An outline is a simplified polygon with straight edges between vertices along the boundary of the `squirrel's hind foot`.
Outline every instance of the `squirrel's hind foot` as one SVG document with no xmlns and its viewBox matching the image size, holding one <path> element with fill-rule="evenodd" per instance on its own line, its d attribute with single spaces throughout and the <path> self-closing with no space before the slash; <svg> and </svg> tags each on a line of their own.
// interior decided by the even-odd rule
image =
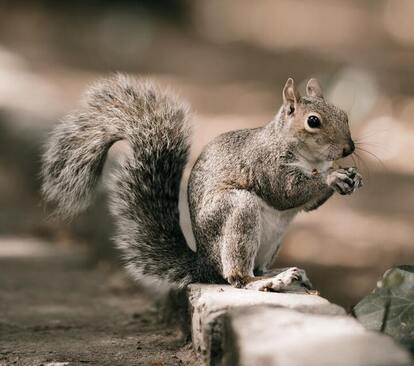
<svg viewBox="0 0 414 366">
<path fill-rule="evenodd" d="M 248 283 L 244 288 L 247 289 L 262 291 L 285 292 L 308 292 L 312 289 L 312 285 L 307 276 L 305 271 L 296 267 L 292 267 L 286 269 L 272 277 L 261 279 Z"/>
</svg>

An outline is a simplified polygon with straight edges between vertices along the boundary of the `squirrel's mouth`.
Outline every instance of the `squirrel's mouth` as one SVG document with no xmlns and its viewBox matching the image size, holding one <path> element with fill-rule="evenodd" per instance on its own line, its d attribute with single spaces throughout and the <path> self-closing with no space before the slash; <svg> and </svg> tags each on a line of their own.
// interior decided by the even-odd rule
<svg viewBox="0 0 414 366">
<path fill-rule="evenodd" d="M 339 151 L 336 153 L 329 154 L 328 158 L 327 156 L 327 161 L 337 161 L 346 157 L 347 156 L 351 155 L 349 154 L 344 156 L 344 155 L 342 151 Z"/>
<path fill-rule="evenodd" d="M 330 145 L 325 148 L 325 149 L 321 151 L 320 155 L 322 156 L 325 155 L 324 158 L 325 161 L 329 162 L 333 162 L 338 160 L 344 157 L 343 152 L 343 150 L 335 146 Z"/>
</svg>

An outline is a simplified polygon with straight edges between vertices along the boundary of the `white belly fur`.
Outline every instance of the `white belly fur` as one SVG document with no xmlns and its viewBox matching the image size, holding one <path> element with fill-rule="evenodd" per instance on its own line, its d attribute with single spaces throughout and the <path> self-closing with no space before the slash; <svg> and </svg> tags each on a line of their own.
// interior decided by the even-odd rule
<svg viewBox="0 0 414 366">
<path fill-rule="evenodd" d="M 257 197 L 260 208 L 260 245 L 255 260 L 255 267 L 265 271 L 267 265 L 270 265 L 274 255 L 280 246 L 285 232 L 289 224 L 294 217 L 300 210 L 296 208 L 282 211 L 278 211 L 267 204 L 261 199 Z"/>
</svg>

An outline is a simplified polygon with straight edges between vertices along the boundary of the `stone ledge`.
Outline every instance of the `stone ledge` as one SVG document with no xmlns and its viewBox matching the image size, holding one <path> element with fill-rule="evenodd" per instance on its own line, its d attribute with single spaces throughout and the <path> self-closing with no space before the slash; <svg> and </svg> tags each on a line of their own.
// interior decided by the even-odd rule
<svg viewBox="0 0 414 366">
<path fill-rule="evenodd" d="M 221 354 L 223 358 L 216 363 L 229 364 L 227 357 L 237 361 L 238 366 L 261 365 L 294 366 L 298 365 L 317 366 L 386 366 L 411 365 L 410 359 L 406 352 L 396 345 L 391 338 L 378 333 L 367 331 L 353 318 L 349 316 L 334 316 L 307 314 L 281 308 L 273 308 L 264 306 L 240 309 L 230 312 L 222 330 L 222 344 L 226 346 L 226 351 L 218 349 L 213 351 L 217 355 Z"/>
<path fill-rule="evenodd" d="M 389 338 L 366 330 L 353 318 L 346 315 L 343 309 L 316 295 L 272 293 L 236 289 L 226 285 L 208 285 L 194 284 L 189 286 L 187 294 L 191 323 L 191 331 L 193 347 L 203 363 L 207 365 L 276 365 L 280 366 L 307 365 L 411 365 L 410 356 Z"/>
</svg>

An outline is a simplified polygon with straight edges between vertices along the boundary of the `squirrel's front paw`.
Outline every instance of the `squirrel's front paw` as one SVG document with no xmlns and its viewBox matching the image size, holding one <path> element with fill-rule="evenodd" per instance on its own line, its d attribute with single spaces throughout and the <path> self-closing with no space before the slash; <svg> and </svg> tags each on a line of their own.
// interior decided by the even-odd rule
<svg viewBox="0 0 414 366">
<path fill-rule="evenodd" d="M 346 195 L 352 193 L 357 189 L 363 186 L 362 177 L 354 166 L 349 168 L 341 168 L 337 170 L 331 172 L 327 177 L 327 184 L 331 187 L 336 191 L 342 195 Z"/>
</svg>

